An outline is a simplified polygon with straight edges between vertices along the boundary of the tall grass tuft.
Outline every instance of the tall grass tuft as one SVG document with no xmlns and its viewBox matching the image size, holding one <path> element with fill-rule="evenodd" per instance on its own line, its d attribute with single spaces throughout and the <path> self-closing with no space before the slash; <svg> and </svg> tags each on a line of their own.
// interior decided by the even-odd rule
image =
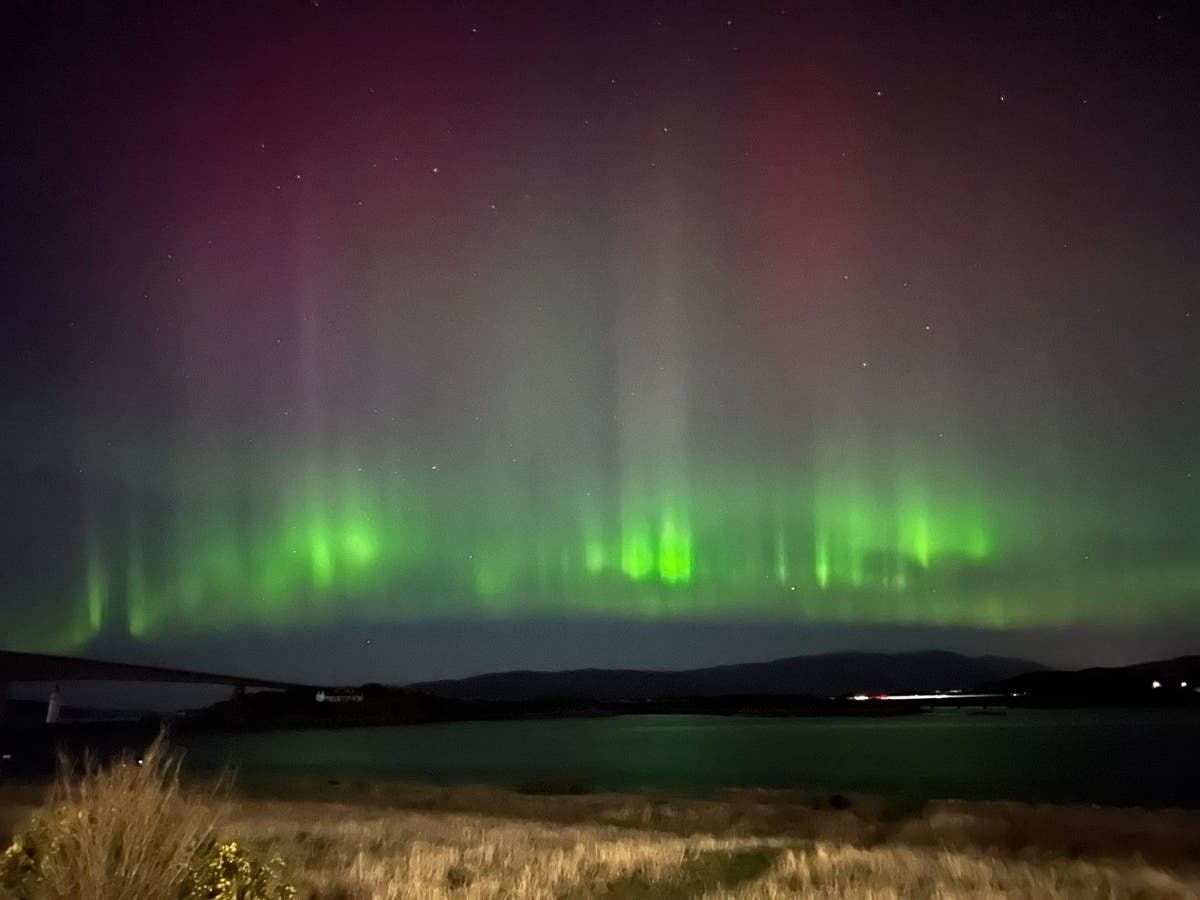
<svg viewBox="0 0 1200 900">
<path fill-rule="evenodd" d="M 196 856 L 210 843 L 220 806 L 215 801 L 220 785 L 204 792 L 185 789 L 180 782 L 181 755 L 169 751 L 161 734 L 140 758 L 124 757 L 105 766 L 88 756 L 78 768 L 61 759 L 59 773 L 46 805 L 17 837 L 0 864 L 0 891 L 20 900 L 162 900 L 178 896 L 187 884 Z"/>
</svg>

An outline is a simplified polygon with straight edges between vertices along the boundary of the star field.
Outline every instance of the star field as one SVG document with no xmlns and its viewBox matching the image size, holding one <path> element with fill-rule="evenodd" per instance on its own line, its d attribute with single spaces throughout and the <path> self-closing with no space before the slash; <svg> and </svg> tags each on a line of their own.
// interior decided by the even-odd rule
<svg viewBox="0 0 1200 900">
<path fill-rule="evenodd" d="M 6 299 L 2 401 L 7 592 L 0 605 L 4 646 L 74 651 L 100 639 L 123 644 L 380 623 L 570 621 L 740 625 L 857 629 L 884 643 L 915 628 L 997 635 L 1091 628 L 1140 648 L 1151 632 L 1195 637 L 1200 596 L 1199 355 L 1194 313 L 1200 272 L 1200 89 L 1192 13 L 1183 3 L 1100 11 L 1083 4 L 899 7 L 530 4 L 415 6 L 313 0 L 238 8 L 144 4 L 6 8 L 1 259 Z"/>
</svg>

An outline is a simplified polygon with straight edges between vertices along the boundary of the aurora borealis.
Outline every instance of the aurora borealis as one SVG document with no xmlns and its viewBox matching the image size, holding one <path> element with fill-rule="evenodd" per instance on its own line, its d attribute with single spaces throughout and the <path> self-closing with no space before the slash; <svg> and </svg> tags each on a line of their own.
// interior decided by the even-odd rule
<svg viewBox="0 0 1200 900">
<path fill-rule="evenodd" d="M 238 633 L 466 621 L 478 627 L 553 619 L 631 628 L 713 621 L 735 638 L 740 625 L 871 627 L 872 641 L 916 627 L 993 634 L 1096 628 L 1136 653 L 1146 628 L 1194 639 L 1200 610 L 1200 106 L 1193 15 L 1180 3 L 1100 13 L 1083 4 L 809 6 L 805 4 L 383 4 L 309 0 L 255 4 L 10 4 L 3 12 L 3 377 L 5 586 L 0 619 L 4 647 L 77 652 L 101 639 L 122 647 Z M 489 665 L 485 638 L 469 665 Z"/>
</svg>

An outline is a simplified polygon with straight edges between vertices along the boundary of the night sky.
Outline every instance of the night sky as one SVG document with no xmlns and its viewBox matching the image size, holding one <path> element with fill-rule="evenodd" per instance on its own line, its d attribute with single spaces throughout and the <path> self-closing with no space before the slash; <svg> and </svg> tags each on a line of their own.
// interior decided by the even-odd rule
<svg viewBox="0 0 1200 900">
<path fill-rule="evenodd" d="M 12 2 L 0 10 L 0 461 L 0 646 L 279 674 L 397 681 L 515 667 L 684 666 L 839 649 L 933 647 L 1024 655 L 1067 665 L 1124 662 L 1200 648 L 1200 41 L 1188 4 L 670 3 Z"/>
</svg>

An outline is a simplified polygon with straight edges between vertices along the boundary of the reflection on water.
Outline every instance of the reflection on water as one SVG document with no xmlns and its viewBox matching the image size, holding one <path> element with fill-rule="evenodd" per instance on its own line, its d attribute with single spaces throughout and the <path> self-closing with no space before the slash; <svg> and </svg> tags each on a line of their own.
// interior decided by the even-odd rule
<svg viewBox="0 0 1200 900">
<path fill-rule="evenodd" d="M 1200 806 L 1200 715 L 1190 710 L 1018 710 L 999 716 L 973 716 L 949 709 L 919 717 L 788 719 L 687 716 L 634 716 L 613 718 L 451 723 L 407 727 L 329 730 L 316 729 L 231 735 L 190 735 L 183 739 L 191 766 L 213 769 L 231 761 L 245 779 L 304 772 L 322 777 L 511 785 L 546 776 L 568 775 L 610 790 L 655 789 L 699 794 L 724 787 L 821 788 L 934 798 L 995 799 L 1153 806 Z"/>
</svg>

